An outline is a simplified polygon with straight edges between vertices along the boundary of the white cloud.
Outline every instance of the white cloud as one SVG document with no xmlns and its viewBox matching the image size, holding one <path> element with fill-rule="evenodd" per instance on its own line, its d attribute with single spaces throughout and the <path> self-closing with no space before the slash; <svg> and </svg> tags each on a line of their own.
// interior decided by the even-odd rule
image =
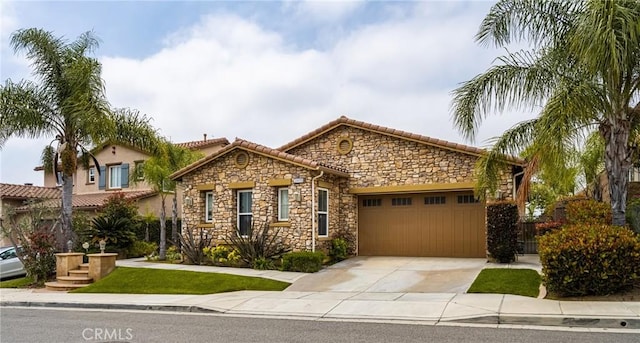
<svg viewBox="0 0 640 343">
<path fill-rule="evenodd" d="M 231 15 L 208 16 L 199 23 L 169 37 L 163 50 L 143 60 L 114 57 L 102 57 L 109 98 L 114 105 L 137 108 L 155 118 L 155 125 L 175 141 L 197 139 L 203 132 L 232 139 L 237 136 L 272 146 L 278 146 L 340 115 L 460 142 L 461 138 L 452 126 L 449 113 L 450 91 L 459 83 L 486 69 L 496 52 L 480 48 L 472 41 L 478 22 L 477 14 L 466 12 L 445 18 L 437 18 L 432 12 L 416 10 L 412 17 L 401 20 L 394 19 L 361 27 L 340 38 L 334 46 L 324 50 L 310 49 L 299 51 L 289 47 L 280 34 L 269 31 L 248 20 Z M 496 123 L 489 121 L 480 131 L 480 139 L 499 135 L 504 119 Z M 516 122 L 507 120 L 508 126 Z"/>
<path fill-rule="evenodd" d="M 353 13 L 364 5 L 364 1 L 360 0 L 323 0 L 306 0 L 301 2 L 289 3 L 289 4 L 298 17 L 317 22 L 335 22 L 343 19 Z"/>
</svg>

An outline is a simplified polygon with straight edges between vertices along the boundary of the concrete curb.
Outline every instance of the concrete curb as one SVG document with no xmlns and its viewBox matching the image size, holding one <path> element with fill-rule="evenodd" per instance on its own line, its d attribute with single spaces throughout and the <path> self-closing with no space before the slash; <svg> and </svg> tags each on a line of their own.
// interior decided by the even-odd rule
<svg viewBox="0 0 640 343">
<path fill-rule="evenodd" d="M 617 329 L 640 329 L 640 319 L 619 318 L 579 317 L 546 316 L 489 315 L 472 317 L 461 319 L 422 319 L 418 320 L 405 318 L 379 318 L 355 316 L 342 316 L 338 317 L 328 316 L 310 316 L 286 314 L 263 313 L 244 311 L 242 313 L 219 311 L 199 306 L 171 305 L 114 304 L 47 302 L 15 301 L 2 301 L 0 306 L 6 307 L 68 308 L 100 309 L 109 310 L 135 310 L 173 312 L 220 314 L 263 317 L 278 317 L 289 318 L 293 317 L 311 320 L 336 320 L 347 321 L 351 320 L 358 321 L 387 322 L 428 323 L 432 325 L 452 323 L 467 324 L 477 324 L 498 325 L 502 324 L 517 325 L 582 328 Z"/>
<path fill-rule="evenodd" d="M 143 310 L 156 311 L 177 312 L 200 313 L 222 313 L 222 312 L 197 306 L 169 305 L 148 305 L 126 304 L 106 304 L 84 303 L 72 303 L 50 302 L 7 301 L 0 302 L 0 306 L 5 307 L 31 307 L 54 308 L 76 308 L 95 309 L 118 310 Z"/>
<path fill-rule="evenodd" d="M 475 317 L 441 322 L 473 323 L 482 324 L 500 324 L 523 325 L 546 326 L 576 327 L 585 328 L 598 328 L 621 329 L 640 329 L 640 319 L 618 318 L 581 317 L 545 316 L 527 316 L 505 315 L 491 315 L 487 316 Z"/>
</svg>

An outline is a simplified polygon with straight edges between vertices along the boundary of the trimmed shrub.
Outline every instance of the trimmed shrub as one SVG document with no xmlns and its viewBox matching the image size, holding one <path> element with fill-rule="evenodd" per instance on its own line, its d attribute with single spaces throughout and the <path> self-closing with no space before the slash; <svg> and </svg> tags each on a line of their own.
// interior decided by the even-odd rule
<svg viewBox="0 0 640 343">
<path fill-rule="evenodd" d="M 518 230 L 517 222 L 519 218 L 517 206 L 514 202 L 498 202 L 487 205 L 487 247 L 490 257 L 501 263 L 509 263 L 514 261 L 517 253 L 518 243 L 517 244 Z"/>
<path fill-rule="evenodd" d="M 566 226 L 555 232 L 539 237 L 538 242 L 538 251 L 543 269 L 543 279 L 548 290 L 560 296 L 607 295 L 631 287 L 640 276 L 640 242 L 637 236 L 630 230 L 626 228 L 600 224 L 582 225 Z"/>
<path fill-rule="evenodd" d="M 334 239 L 338 238 L 343 239 L 346 243 L 346 257 L 350 256 L 354 256 L 356 252 L 357 241 L 356 237 L 354 233 L 346 229 L 340 229 L 332 235 Z"/>
<path fill-rule="evenodd" d="M 561 229 L 563 223 L 558 221 L 549 221 L 547 222 L 536 223 L 535 225 L 536 231 L 536 235 L 540 236 Z"/>
<path fill-rule="evenodd" d="M 566 219 L 568 224 L 604 224 L 606 225 L 611 224 L 612 220 L 611 208 L 609 204 L 603 202 L 599 202 L 591 199 L 581 200 L 568 202 L 565 209 L 566 213 Z"/>
<path fill-rule="evenodd" d="M 155 219 L 147 221 L 140 219 L 135 229 L 136 238 L 140 240 L 145 240 L 146 232 L 148 229 L 149 233 L 149 241 L 154 242 L 159 245 L 160 241 L 160 219 Z M 165 221 L 168 235 L 170 232 L 172 223 L 170 218 Z M 181 221 L 182 220 L 178 219 L 178 229 L 180 233 L 181 227 Z M 167 244 L 171 244 L 171 243 L 167 241 Z"/>
<path fill-rule="evenodd" d="M 138 257 L 149 256 L 153 254 L 158 248 L 158 244 L 151 242 L 146 242 L 137 240 L 129 247 L 127 255 L 129 257 Z"/>
<path fill-rule="evenodd" d="M 343 238 L 340 237 L 332 239 L 331 244 L 329 251 L 329 255 L 332 261 L 336 262 L 344 260 L 348 257 L 348 242 Z"/>
<path fill-rule="evenodd" d="M 640 198 L 635 197 L 628 202 L 626 208 L 626 219 L 629 226 L 632 230 L 638 234 L 640 234 Z"/>
<path fill-rule="evenodd" d="M 214 247 L 205 247 L 203 250 L 204 254 L 211 259 L 212 262 L 216 265 L 233 266 L 237 264 L 240 260 L 240 256 L 237 251 L 228 246 L 224 245 L 218 245 Z"/>
<path fill-rule="evenodd" d="M 320 252 L 308 252 L 292 252 L 284 254 L 282 264 L 282 269 L 286 271 L 290 271 L 310 273 L 316 272 L 320 270 L 322 266 L 322 263 L 325 257 L 324 253 Z"/>
</svg>

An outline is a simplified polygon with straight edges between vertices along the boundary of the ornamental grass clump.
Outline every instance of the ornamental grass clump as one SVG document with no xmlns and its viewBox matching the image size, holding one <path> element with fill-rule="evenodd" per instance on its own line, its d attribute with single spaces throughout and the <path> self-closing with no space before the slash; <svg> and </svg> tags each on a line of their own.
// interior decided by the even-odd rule
<svg viewBox="0 0 640 343">
<path fill-rule="evenodd" d="M 543 279 L 548 291 L 559 296 L 607 295 L 628 289 L 634 285 L 640 278 L 640 241 L 637 235 L 627 228 L 601 224 L 568 225 L 559 230 L 539 237 L 538 244 L 538 251 L 543 269 Z"/>
</svg>

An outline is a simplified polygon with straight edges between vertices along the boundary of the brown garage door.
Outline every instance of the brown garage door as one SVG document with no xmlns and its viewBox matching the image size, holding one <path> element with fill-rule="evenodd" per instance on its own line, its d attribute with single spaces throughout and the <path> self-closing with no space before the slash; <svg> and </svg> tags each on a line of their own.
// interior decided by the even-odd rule
<svg viewBox="0 0 640 343">
<path fill-rule="evenodd" d="M 485 257 L 485 217 L 484 204 L 476 201 L 471 192 L 449 192 L 445 193 L 431 193 L 359 196 L 358 236 L 359 246 L 359 255 L 368 256 L 431 256 L 454 257 Z"/>
</svg>

